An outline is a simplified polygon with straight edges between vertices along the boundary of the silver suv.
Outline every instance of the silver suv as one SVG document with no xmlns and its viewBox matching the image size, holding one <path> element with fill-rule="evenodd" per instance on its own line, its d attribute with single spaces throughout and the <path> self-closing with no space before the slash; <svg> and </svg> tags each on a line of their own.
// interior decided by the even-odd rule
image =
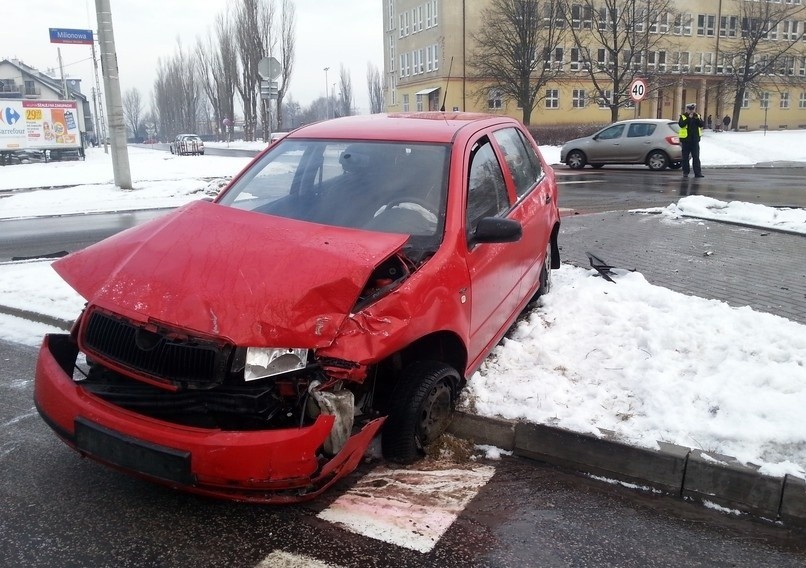
<svg viewBox="0 0 806 568">
<path fill-rule="evenodd" d="M 634 119 L 616 122 L 587 137 L 571 140 L 562 147 L 560 160 L 573 169 L 581 169 L 588 164 L 595 168 L 599 168 L 606 164 L 645 164 L 652 170 L 662 170 L 668 167 L 675 169 L 680 168 L 682 158 L 680 142 L 678 135 L 679 129 L 677 122 L 666 119 Z"/>
</svg>

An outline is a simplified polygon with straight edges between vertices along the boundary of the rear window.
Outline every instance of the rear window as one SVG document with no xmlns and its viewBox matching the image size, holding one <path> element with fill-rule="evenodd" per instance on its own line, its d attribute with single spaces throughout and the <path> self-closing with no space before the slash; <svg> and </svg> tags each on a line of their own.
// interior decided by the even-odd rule
<svg viewBox="0 0 806 568">
<path fill-rule="evenodd" d="M 680 128 L 677 122 L 669 122 L 668 125 L 676 134 L 679 133 Z"/>
</svg>

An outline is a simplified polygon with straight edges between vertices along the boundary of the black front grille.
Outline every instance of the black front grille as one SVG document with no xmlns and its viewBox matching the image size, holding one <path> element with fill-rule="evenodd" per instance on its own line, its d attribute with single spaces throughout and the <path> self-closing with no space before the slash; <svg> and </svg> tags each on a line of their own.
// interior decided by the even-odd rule
<svg viewBox="0 0 806 568">
<path fill-rule="evenodd" d="M 192 337 L 181 337 L 164 329 L 153 331 L 134 325 L 131 321 L 93 310 L 83 330 L 83 349 L 118 364 L 123 368 L 158 379 L 202 388 L 214 386 L 223 382 L 226 376 L 232 346 Z"/>
</svg>

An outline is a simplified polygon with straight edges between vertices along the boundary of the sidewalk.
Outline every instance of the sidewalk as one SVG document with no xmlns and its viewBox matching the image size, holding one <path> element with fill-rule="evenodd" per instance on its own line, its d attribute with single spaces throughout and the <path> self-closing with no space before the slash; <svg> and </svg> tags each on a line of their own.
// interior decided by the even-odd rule
<svg viewBox="0 0 806 568">
<path fill-rule="evenodd" d="M 686 294 L 721 300 L 733 306 L 746 306 L 806 324 L 806 236 L 694 219 L 669 221 L 661 216 L 618 211 L 614 212 L 563 216 L 560 243 L 562 261 L 589 268 L 586 252 L 592 252 L 613 267 L 638 270 L 651 283 Z M 748 514 L 768 520 L 802 526 L 806 525 L 806 481 L 793 476 L 777 477 L 766 476 L 730 457 L 660 442 L 658 450 L 635 448 L 613 439 L 599 438 L 548 426 L 460 414 L 451 427 L 453 434 L 512 451 L 518 455 L 574 469 L 633 487 L 648 489 L 699 502 L 737 514 Z"/>
</svg>

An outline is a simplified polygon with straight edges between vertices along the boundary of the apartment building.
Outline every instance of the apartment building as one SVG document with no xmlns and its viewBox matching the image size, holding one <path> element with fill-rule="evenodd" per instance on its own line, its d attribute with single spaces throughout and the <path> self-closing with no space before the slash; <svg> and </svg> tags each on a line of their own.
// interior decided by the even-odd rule
<svg viewBox="0 0 806 568">
<path fill-rule="evenodd" d="M 611 104 L 619 102 L 619 119 L 638 117 L 675 118 L 687 102 L 696 102 L 703 116 L 713 115 L 716 126 L 724 115 L 734 116 L 737 86 L 736 75 L 746 57 L 757 71 L 739 98 L 741 129 L 806 129 L 806 0 L 609 0 L 631 17 L 618 17 L 619 25 L 645 38 L 643 50 L 621 51 L 614 57 L 609 45 L 596 45 L 595 27 L 607 25 L 608 15 L 602 3 L 570 0 L 564 3 L 564 16 L 555 22 L 566 30 L 562 44 L 535 56 L 557 72 L 541 91 L 531 117 L 531 124 L 595 124 L 611 122 Z M 473 53 L 479 48 L 474 38 L 490 16 L 491 0 L 383 0 L 385 103 L 388 112 L 433 110 L 491 112 L 522 118 L 517 100 L 501 95 L 473 68 Z M 646 97 L 636 104 L 629 99 L 627 89 L 630 78 L 641 77 L 648 86 Z M 615 94 L 606 69 L 627 65 L 632 70 Z M 768 28 L 758 46 L 745 57 L 748 31 L 767 24 Z M 595 83 L 589 74 L 591 66 L 597 75 Z M 541 10 L 551 3 L 539 0 Z"/>
</svg>

